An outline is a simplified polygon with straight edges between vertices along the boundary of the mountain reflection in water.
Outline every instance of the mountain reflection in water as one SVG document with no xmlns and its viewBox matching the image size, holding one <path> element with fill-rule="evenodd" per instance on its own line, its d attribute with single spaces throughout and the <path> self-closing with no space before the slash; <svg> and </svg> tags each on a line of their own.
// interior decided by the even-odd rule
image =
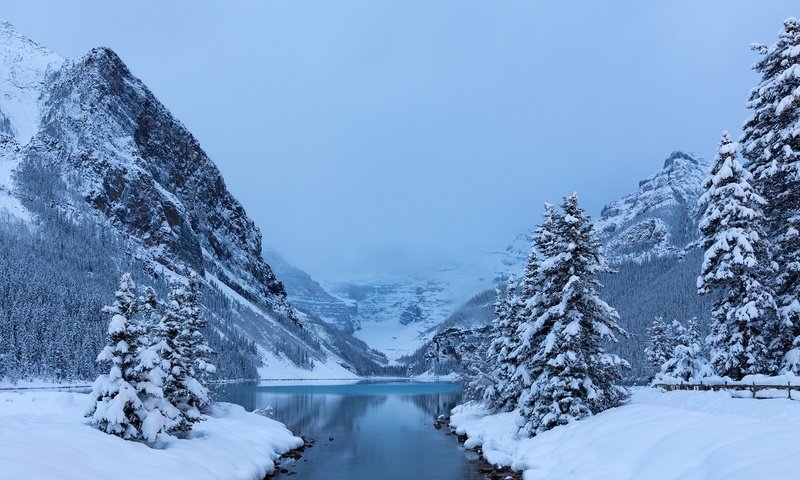
<svg viewBox="0 0 800 480">
<path fill-rule="evenodd" d="M 240 404 L 247 410 L 272 407 L 274 418 L 286 424 L 296 434 L 316 439 L 315 447 L 306 450 L 302 459 L 295 464 L 285 459 L 282 466 L 296 473 L 295 478 L 306 480 L 375 480 L 406 480 L 410 479 L 473 480 L 484 479 L 479 473 L 475 455 L 465 451 L 452 436 L 432 428 L 438 415 L 446 415 L 461 399 L 460 386 L 448 383 L 422 383 L 395 381 L 363 381 L 359 382 L 328 382 L 324 384 L 275 382 L 271 383 L 224 385 L 217 389 L 218 400 Z"/>
</svg>

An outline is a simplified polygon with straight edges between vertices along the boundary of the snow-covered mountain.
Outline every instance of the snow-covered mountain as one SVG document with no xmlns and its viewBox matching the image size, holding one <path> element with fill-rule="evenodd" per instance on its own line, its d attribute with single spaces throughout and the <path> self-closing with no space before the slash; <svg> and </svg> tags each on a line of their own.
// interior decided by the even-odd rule
<svg viewBox="0 0 800 480">
<path fill-rule="evenodd" d="M 698 237 L 697 223 L 699 215 L 697 201 L 702 193 L 702 184 L 710 167 L 703 159 L 693 154 L 675 151 L 665 160 L 662 168 L 651 177 L 639 182 L 638 188 L 603 208 L 599 219 L 594 223 L 605 246 L 605 254 L 617 273 L 601 277 L 603 298 L 619 311 L 622 325 L 634 336 L 617 344 L 618 351 L 634 365 L 633 378 L 641 379 L 649 373 L 642 357 L 647 328 L 655 316 L 684 321 L 697 316 L 703 324 L 708 315 L 710 299 L 695 294 L 695 279 L 700 269 L 702 254 L 694 244 Z M 435 330 L 450 328 L 470 328 L 483 325 L 493 318 L 494 295 L 492 290 L 484 290 L 454 310 Z M 502 252 L 493 254 L 500 269 L 495 279 L 505 277 L 508 272 L 521 273 L 528 256 L 531 240 L 531 235 L 520 235 Z M 410 370 L 419 374 L 427 368 L 422 351 L 418 351 L 409 360 Z"/>
<path fill-rule="evenodd" d="M 290 305 L 284 287 L 262 256 L 262 233 L 227 189 L 219 170 L 203 151 L 197 140 L 128 69 L 114 51 L 99 47 L 77 59 L 63 59 L 18 33 L 8 22 L 0 26 L 0 208 L 24 225 L 19 234 L 54 235 L 67 223 L 92 226 L 89 231 L 112 235 L 120 242 L 114 255 L 133 259 L 147 274 L 143 281 L 162 282 L 164 278 L 195 270 L 205 279 L 207 309 L 226 356 L 220 355 L 221 363 L 232 354 L 230 368 L 220 370 L 231 375 L 241 375 L 258 367 L 260 377 L 282 376 L 291 371 L 293 376 L 351 376 L 355 366 L 343 357 L 357 358 L 356 363 L 369 364 L 372 353 L 361 343 L 338 332 L 312 316 L 303 315 Z M 75 275 L 92 276 L 97 274 L 75 265 Z M 233 354 L 254 349 L 257 355 Z M 120 272 L 102 272 L 111 279 Z"/>
<path fill-rule="evenodd" d="M 355 282 L 342 282 L 326 285 L 329 290 L 352 306 L 355 336 L 394 360 L 414 351 L 426 340 L 426 331 L 446 318 L 455 302 L 451 285 L 443 277 L 428 277 L 370 280 Z"/>
<path fill-rule="evenodd" d="M 675 151 L 665 160 L 663 168 L 650 178 L 640 181 L 638 189 L 603 208 L 595 226 L 604 243 L 607 257 L 614 264 L 627 260 L 640 261 L 650 258 L 679 253 L 697 238 L 698 199 L 702 193 L 702 183 L 708 173 L 710 167 L 704 160 L 693 154 Z"/>
<path fill-rule="evenodd" d="M 603 208 L 596 225 L 610 263 L 620 272 L 603 278 L 605 297 L 621 312 L 623 324 L 637 336 L 619 346 L 626 358 L 638 359 L 645 330 L 656 314 L 681 320 L 705 314 L 708 301 L 695 295 L 694 278 L 699 270 L 699 252 L 692 246 L 697 237 L 698 199 L 702 192 L 701 186 L 710 166 L 695 154 L 675 151 L 663 163 L 663 167 L 652 176 L 640 182 L 635 190 Z M 341 281 L 322 285 L 272 252 L 266 254 L 286 284 L 290 301 L 342 330 L 354 331 L 355 336 L 394 360 L 413 354 L 442 328 L 467 328 L 484 324 L 493 317 L 494 288 L 502 283 L 510 272 L 520 273 L 530 253 L 532 236 L 526 233 L 517 236 L 505 249 L 485 253 L 471 262 L 435 269 L 414 277 L 388 279 Z M 411 360 L 417 369 L 421 356 L 416 354 Z"/>
<path fill-rule="evenodd" d="M 697 201 L 703 192 L 702 184 L 709 172 L 710 167 L 706 161 L 695 154 L 675 151 L 665 160 L 661 169 L 652 176 L 639 182 L 637 189 L 604 207 L 595 223 L 595 229 L 604 245 L 604 252 L 608 261 L 613 265 L 629 262 L 643 262 L 647 260 L 684 255 L 698 237 L 697 225 L 699 214 Z M 521 271 L 528 257 L 532 238 L 529 234 L 520 234 L 506 247 L 500 263 L 504 273 Z"/>
<path fill-rule="evenodd" d="M 674 151 L 665 161 L 662 169 L 653 176 L 640 182 L 637 190 L 604 208 L 596 224 L 609 261 L 618 273 L 601 277 L 603 297 L 619 311 L 621 324 L 634 336 L 620 342 L 616 347 L 621 355 L 633 364 L 632 376 L 636 379 L 645 379 L 649 374 L 643 351 L 647 337 L 646 330 L 656 316 L 684 322 L 696 316 L 703 329 L 709 317 L 711 298 L 698 295 L 695 287 L 702 260 L 702 252 L 694 242 L 699 238 L 698 223 L 699 219 L 698 200 L 703 192 L 702 185 L 711 167 L 697 155 Z"/>
<path fill-rule="evenodd" d="M 288 263 L 282 255 L 272 248 L 266 248 L 264 252 L 264 256 L 276 274 L 286 286 L 288 298 L 292 305 L 301 310 L 314 315 L 326 322 L 345 332 L 353 333 L 355 326 L 355 306 L 348 302 L 330 293 L 306 272 Z"/>
<path fill-rule="evenodd" d="M 461 304 L 468 301 L 474 292 L 493 287 L 512 263 L 518 262 L 522 251 L 526 258 L 530 247 L 529 236 L 521 235 L 521 240 L 505 250 L 484 254 L 475 262 L 432 268 L 422 274 L 375 279 L 369 278 L 323 283 L 316 281 L 306 272 L 290 264 L 274 250 L 265 250 L 265 256 L 285 285 L 290 302 L 299 309 L 317 317 L 345 332 L 353 332 L 354 336 L 394 360 L 412 353 L 427 341 Z"/>
<path fill-rule="evenodd" d="M 0 50 L 0 102 L 0 133 L 12 136 L 21 143 L 27 143 L 39 128 L 39 118 L 38 99 L 43 91 L 47 74 L 60 68 L 64 61 L 61 57 L 19 34 L 10 23 L 0 21 L 0 43 L 4 48 Z"/>
<path fill-rule="evenodd" d="M 353 308 L 353 323 L 356 329 L 355 336 L 395 360 L 412 354 L 429 340 L 444 325 L 456 324 L 459 318 L 469 322 L 466 311 L 477 312 L 475 292 L 493 291 L 496 285 L 504 281 L 510 269 L 522 264 L 530 255 L 531 234 L 520 234 L 505 249 L 485 252 L 467 261 L 433 267 L 416 275 L 387 279 L 362 279 L 325 284 L 325 288 Z M 488 296 L 484 293 L 477 302 L 482 305 Z"/>
</svg>

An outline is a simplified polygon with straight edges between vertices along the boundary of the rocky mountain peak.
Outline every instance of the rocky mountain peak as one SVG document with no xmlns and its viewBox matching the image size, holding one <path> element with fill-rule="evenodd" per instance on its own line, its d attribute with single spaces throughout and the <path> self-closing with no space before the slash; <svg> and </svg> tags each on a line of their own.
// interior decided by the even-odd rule
<svg viewBox="0 0 800 480">
<path fill-rule="evenodd" d="M 647 257 L 678 253 L 697 236 L 696 227 L 698 211 L 697 201 L 702 193 L 702 184 L 709 170 L 707 162 L 697 155 L 676 150 L 664 161 L 663 168 L 651 177 L 641 181 L 635 191 L 604 207 L 596 224 L 597 230 L 605 244 L 608 257 L 613 261 L 640 260 Z"/>
<path fill-rule="evenodd" d="M 80 58 L 64 60 L 18 33 L 7 23 L 0 27 L 0 103 L 0 128 L 12 133 L 23 147 L 20 166 L 37 165 L 57 176 L 115 228 L 139 245 L 135 254 L 151 265 L 154 273 L 163 267 L 174 272 L 187 266 L 201 273 L 208 274 L 249 301 L 268 306 L 277 312 L 293 318 L 294 313 L 287 300 L 285 290 L 261 256 L 261 234 L 241 205 L 229 192 L 219 171 L 190 132 L 170 113 L 112 50 L 104 47 L 95 48 Z"/>
<path fill-rule="evenodd" d="M 666 169 L 672 167 L 676 161 L 686 161 L 697 166 L 705 161 L 700 157 L 693 153 L 689 153 L 681 151 L 675 151 L 670 154 L 670 156 L 665 160 L 663 168 Z"/>
</svg>

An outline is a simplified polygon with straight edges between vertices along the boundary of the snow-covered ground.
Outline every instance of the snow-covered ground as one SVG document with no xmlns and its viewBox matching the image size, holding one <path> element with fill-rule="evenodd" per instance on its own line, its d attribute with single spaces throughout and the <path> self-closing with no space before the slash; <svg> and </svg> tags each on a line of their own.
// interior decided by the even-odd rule
<svg viewBox="0 0 800 480">
<path fill-rule="evenodd" d="M 427 382 L 456 382 L 460 380 L 460 376 L 454 372 L 449 373 L 445 375 L 435 375 L 429 370 L 422 374 L 410 377 L 412 381 Z"/>
<path fill-rule="evenodd" d="M 258 368 L 259 378 L 262 380 L 285 380 L 289 379 L 304 380 L 328 380 L 355 379 L 359 378 L 356 374 L 343 367 L 337 362 L 335 358 L 330 358 L 325 362 L 315 362 L 314 367 L 310 370 L 295 366 L 288 361 L 280 358 L 276 356 L 272 353 L 262 349 L 260 352 L 265 365 Z"/>
<path fill-rule="evenodd" d="M 396 360 L 405 355 L 411 355 L 433 336 L 433 333 L 425 333 L 427 329 L 434 325 L 411 323 L 404 326 L 398 319 L 390 319 L 379 322 L 361 322 L 361 328 L 354 333 L 355 337 L 363 341 L 371 347 L 385 354 L 396 365 Z"/>
<path fill-rule="evenodd" d="M 273 461 L 282 453 L 302 445 L 302 440 L 294 436 L 279 422 L 247 412 L 240 406 L 226 403 L 216 404 L 210 418 L 196 426 L 191 439 L 168 438 L 159 448 L 151 448 L 143 444 L 127 441 L 101 432 L 88 425 L 83 416 L 91 400 L 89 394 L 52 391 L 0 391 L 0 479 L 107 479 L 235 479 L 250 480 L 261 479 L 274 468 Z"/>
<path fill-rule="evenodd" d="M 524 479 L 661 480 L 738 480 L 785 478 L 796 478 L 800 467 L 800 401 L 785 399 L 756 400 L 731 397 L 730 393 L 681 391 L 665 393 L 652 389 L 635 389 L 630 403 L 576 423 L 554 429 L 534 438 L 517 435 L 518 414 L 514 412 L 492 415 L 472 405 L 454 408 L 451 421 L 459 434 L 468 434 L 467 447 L 482 445 L 484 455 L 489 462 L 524 471 Z"/>
<path fill-rule="evenodd" d="M 65 381 L 57 382 L 46 380 L 22 380 L 12 381 L 5 379 L 0 379 L 0 390 L 24 390 L 35 389 L 39 390 L 56 389 L 62 390 L 71 389 L 91 389 L 93 381 Z"/>
</svg>

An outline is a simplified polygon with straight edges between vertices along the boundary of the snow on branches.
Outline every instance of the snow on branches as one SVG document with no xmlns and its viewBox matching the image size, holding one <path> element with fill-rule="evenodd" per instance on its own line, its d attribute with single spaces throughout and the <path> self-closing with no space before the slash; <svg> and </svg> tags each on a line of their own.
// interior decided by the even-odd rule
<svg viewBox="0 0 800 480">
<path fill-rule="evenodd" d="M 211 351 L 205 343 L 202 333 L 205 323 L 199 312 L 199 288 L 196 276 L 192 273 L 187 286 L 177 280 L 172 283 L 168 302 L 163 308 L 164 314 L 159 317 L 160 306 L 154 290 L 148 287 L 143 289 L 138 297 L 130 274 L 124 274 L 121 279 L 114 304 L 102 310 L 111 316 L 108 331 L 108 344 L 97 357 L 97 361 L 109 365 L 109 373 L 98 376 L 93 386 L 94 405 L 89 415 L 94 425 L 102 431 L 125 439 L 144 441 L 153 444 L 161 433 L 184 433 L 190 429 L 192 424 L 202 419 L 201 413 L 208 407 L 210 400 L 208 390 L 204 384 L 214 369 L 207 359 Z"/>
<path fill-rule="evenodd" d="M 628 366 L 628 362 L 605 350 L 604 344 L 627 334 L 618 324 L 619 317 L 616 311 L 600 298 L 597 292 L 599 285 L 595 275 L 611 271 L 605 263 L 600 242 L 595 235 L 591 219 L 579 206 L 576 194 L 564 198 L 559 214 L 551 207 L 546 207 L 545 221 L 537 232 L 535 241 L 542 256 L 537 293 L 530 302 L 532 315 L 524 321 L 519 330 L 523 335 L 523 343 L 532 347 L 519 364 L 532 379 L 530 387 L 524 394 L 520 406 L 529 432 L 533 435 L 619 405 L 629 397 L 627 389 L 617 384 L 621 378 L 621 369 Z"/>
<path fill-rule="evenodd" d="M 699 199 L 702 215 L 699 225 L 705 254 L 697 284 L 698 292 L 702 294 L 713 292 L 718 295 L 712 313 L 711 332 L 708 338 L 711 366 L 717 374 L 737 379 L 749 374 L 761 373 L 770 369 L 767 334 L 774 329 L 776 307 L 768 281 L 772 271 L 769 250 L 762 225 L 764 218 L 762 207 L 766 202 L 753 188 L 751 175 L 736 159 L 736 145 L 724 131 L 711 173 L 704 185 L 706 191 Z"/>
<path fill-rule="evenodd" d="M 754 66 L 754 70 L 762 76 L 759 84 L 751 91 L 747 105 L 753 114 L 745 123 L 742 139 L 743 155 L 749 162 L 747 167 L 754 177 L 753 181 L 760 194 L 769 201 L 764 206 L 767 233 L 770 241 L 777 270 L 771 283 L 778 309 L 779 321 L 766 332 L 769 353 L 767 373 L 800 373 L 800 272 L 800 20 L 792 17 L 785 20 L 777 42 L 771 46 L 757 45 L 753 48 L 763 56 Z"/>
</svg>

